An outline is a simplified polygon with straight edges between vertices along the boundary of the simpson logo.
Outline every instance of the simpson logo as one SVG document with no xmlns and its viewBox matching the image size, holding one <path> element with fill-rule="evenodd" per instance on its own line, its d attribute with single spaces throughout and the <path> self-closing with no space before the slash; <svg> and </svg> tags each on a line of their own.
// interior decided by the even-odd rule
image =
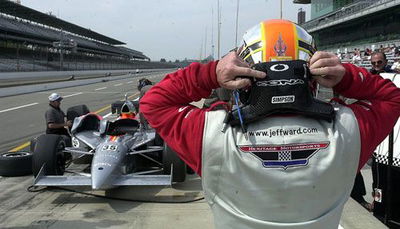
<svg viewBox="0 0 400 229">
<path fill-rule="evenodd" d="M 257 158 L 262 162 L 263 167 L 268 168 L 282 168 L 285 170 L 289 167 L 295 167 L 304 166 L 308 165 L 309 159 L 314 155 L 321 149 L 325 149 L 329 146 L 329 142 L 323 142 L 321 143 L 304 143 L 298 144 L 276 145 L 252 146 L 240 146 L 239 148 L 242 152 L 251 154 Z"/>
<path fill-rule="evenodd" d="M 271 102 L 273 104 L 289 103 L 293 103 L 295 100 L 295 96 L 293 95 L 289 96 L 276 96 L 272 97 Z"/>
<path fill-rule="evenodd" d="M 293 79 L 287 80 L 281 79 L 283 80 L 273 80 L 263 81 L 259 81 L 255 84 L 258 86 L 284 86 L 289 85 L 304 84 L 304 81 L 300 79 Z"/>
</svg>

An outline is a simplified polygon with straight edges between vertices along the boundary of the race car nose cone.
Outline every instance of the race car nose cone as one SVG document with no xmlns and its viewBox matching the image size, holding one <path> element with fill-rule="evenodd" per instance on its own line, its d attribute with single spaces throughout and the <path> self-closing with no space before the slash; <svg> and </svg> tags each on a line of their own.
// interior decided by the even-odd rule
<svg viewBox="0 0 400 229">
<path fill-rule="evenodd" d="M 96 165 L 92 167 L 92 188 L 95 190 L 104 190 L 109 188 L 112 186 L 111 183 L 112 179 L 110 179 L 111 177 L 112 170 L 110 167 L 102 165 L 98 165 L 97 167 Z"/>
</svg>

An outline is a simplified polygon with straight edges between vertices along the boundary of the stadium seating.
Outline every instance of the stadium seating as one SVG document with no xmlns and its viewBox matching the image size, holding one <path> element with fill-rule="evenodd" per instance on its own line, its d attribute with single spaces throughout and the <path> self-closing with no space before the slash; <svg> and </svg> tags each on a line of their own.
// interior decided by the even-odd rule
<svg viewBox="0 0 400 229">
<path fill-rule="evenodd" d="M 41 25 L 36 24 L 32 22 L 28 22 L 23 20 L 15 19 L 0 14 L 0 30 L 2 30 L 13 33 L 38 39 L 46 42 L 51 45 L 55 41 L 59 41 L 63 36 L 63 39 L 71 39 L 77 42 L 78 48 L 80 47 L 88 49 L 93 49 L 102 52 L 111 54 L 130 55 L 136 56 L 138 58 L 148 58 L 140 52 L 133 50 L 125 48 L 121 48 L 86 39 L 86 38 L 71 34 L 65 31 L 60 31 Z"/>
<path fill-rule="evenodd" d="M 7 39 L 14 43 L 10 46 L 4 44 L 0 49 L 0 72 L 21 71 L 31 71 L 86 70 L 117 69 L 166 68 L 174 67 L 172 64 L 166 63 L 149 62 L 147 57 L 138 51 L 123 47 L 114 46 L 64 31 L 55 29 L 48 26 L 2 14 L 0 14 L 0 38 L 8 43 Z M 63 49 L 63 62 L 61 67 L 59 49 L 53 46 L 53 42 L 58 42 L 61 40 L 69 41 L 72 40 L 76 42 L 77 46 L 75 51 L 67 47 Z M 15 41 L 24 41 L 16 44 Z"/>
</svg>

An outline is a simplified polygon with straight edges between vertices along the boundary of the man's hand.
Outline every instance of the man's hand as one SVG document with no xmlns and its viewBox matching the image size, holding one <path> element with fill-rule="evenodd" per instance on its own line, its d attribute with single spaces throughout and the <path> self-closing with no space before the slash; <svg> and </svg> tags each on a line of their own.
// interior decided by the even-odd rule
<svg viewBox="0 0 400 229">
<path fill-rule="evenodd" d="M 71 120 L 67 120 L 67 121 L 64 126 L 67 127 L 72 127 L 72 121 Z"/>
<path fill-rule="evenodd" d="M 341 81 L 344 75 L 346 70 L 342 65 L 339 59 L 335 54 L 321 51 L 317 51 L 310 60 L 310 71 L 316 81 L 321 85 L 328 88 L 332 88 Z"/>
<path fill-rule="evenodd" d="M 220 86 L 224 88 L 233 90 L 243 88 L 247 86 L 252 85 L 250 79 L 237 77 L 240 76 L 244 76 L 260 78 L 263 78 L 267 75 L 263 72 L 251 69 L 248 64 L 238 57 L 237 53 L 231 52 L 228 54 L 219 61 L 216 68 L 217 80 Z"/>
</svg>

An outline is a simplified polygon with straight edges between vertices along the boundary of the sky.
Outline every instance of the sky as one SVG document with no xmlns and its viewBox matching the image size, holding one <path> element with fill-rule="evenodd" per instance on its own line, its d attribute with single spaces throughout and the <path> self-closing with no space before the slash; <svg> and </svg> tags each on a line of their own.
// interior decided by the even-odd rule
<svg viewBox="0 0 400 229">
<path fill-rule="evenodd" d="M 164 57 L 167 61 L 204 58 L 212 53 L 212 42 L 214 46 L 214 56 L 218 58 L 217 31 L 217 0 L 80 0 L 21 0 L 23 5 L 45 13 L 50 12 L 59 18 L 126 43 L 128 48 L 134 49 L 142 52 L 152 60 L 157 61 Z M 246 30 L 266 19 L 280 18 L 280 0 L 239 0 L 238 44 Z M 237 0 L 220 0 L 221 17 L 220 48 L 220 56 L 224 55 L 235 47 Z M 310 5 L 294 4 L 292 0 L 283 0 L 283 18 L 297 23 L 297 13 L 300 7 L 306 11 L 306 20 L 310 19 Z"/>
</svg>

